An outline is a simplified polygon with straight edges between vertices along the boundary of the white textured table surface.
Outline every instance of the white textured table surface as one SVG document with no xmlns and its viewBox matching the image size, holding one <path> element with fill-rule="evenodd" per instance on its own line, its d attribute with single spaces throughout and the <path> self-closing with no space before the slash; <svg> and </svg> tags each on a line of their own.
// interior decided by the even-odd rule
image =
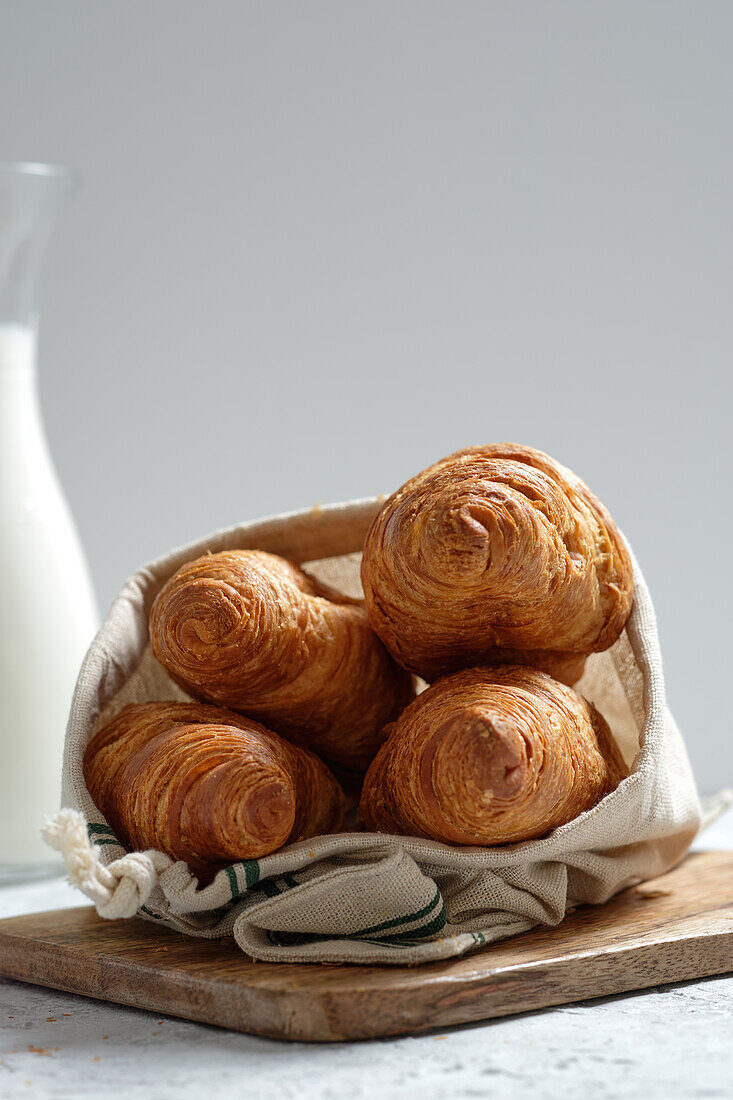
<svg viewBox="0 0 733 1100">
<path fill-rule="evenodd" d="M 461 1100 L 468 1097 L 595 1098 L 720 1098 L 733 1096 L 733 977 L 723 977 L 558 1008 L 419 1037 L 335 1045 L 288 1044 L 243 1035 L 0 979 L 0 1098 L 45 1097 L 69 1100 L 114 1096 L 124 1100 L 174 1100 L 204 1096 L 220 1099 L 269 1097 L 279 1100 L 358 1100 L 363 1097 Z M 81 896 L 59 879 L 42 884 L 0 888 L 0 917 L 80 904 Z M 700 847 L 733 848 L 733 813 L 707 832 Z"/>
</svg>

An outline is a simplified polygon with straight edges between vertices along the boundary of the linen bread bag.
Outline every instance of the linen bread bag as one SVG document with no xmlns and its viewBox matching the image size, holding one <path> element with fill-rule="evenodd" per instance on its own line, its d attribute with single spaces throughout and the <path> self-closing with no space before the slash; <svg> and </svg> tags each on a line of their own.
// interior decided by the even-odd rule
<svg viewBox="0 0 733 1100">
<path fill-rule="evenodd" d="M 304 565 L 309 575 L 350 597 L 361 597 L 360 562 L 365 536 L 382 503 L 373 499 L 296 513 L 233 527 L 178 550 L 141 569 L 125 584 L 85 659 L 74 694 L 66 737 L 61 811 L 45 825 L 46 840 L 63 853 L 72 882 L 93 900 L 101 916 L 113 919 L 137 915 L 200 938 L 232 935 L 244 952 L 258 959 L 277 961 L 380 963 L 416 963 L 448 957 L 540 924 L 556 925 L 569 909 L 583 903 L 601 903 L 620 890 L 665 871 L 682 857 L 701 824 L 701 810 L 683 741 L 666 705 L 658 636 L 652 603 L 643 577 L 633 557 L 634 599 L 627 625 L 610 649 L 590 655 L 577 690 L 600 709 L 631 773 L 595 806 L 540 839 L 488 848 L 458 847 L 424 839 L 380 833 L 343 832 L 289 844 L 269 856 L 232 863 L 202 886 L 186 865 L 158 851 L 125 851 L 90 796 L 84 780 L 83 757 L 91 736 L 128 704 L 188 698 L 152 655 L 147 621 L 156 595 L 182 564 L 209 552 L 256 548 Z"/>
</svg>

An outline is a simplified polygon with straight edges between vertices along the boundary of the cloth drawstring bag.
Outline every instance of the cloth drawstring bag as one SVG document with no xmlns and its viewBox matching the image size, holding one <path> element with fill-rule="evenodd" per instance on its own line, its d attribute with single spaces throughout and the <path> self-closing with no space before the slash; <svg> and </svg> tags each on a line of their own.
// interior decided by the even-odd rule
<svg viewBox="0 0 733 1100">
<path fill-rule="evenodd" d="M 595 704 L 607 720 L 632 773 L 596 806 L 541 839 L 491 848 L 456 847 L 420 839 L 354 831 L 293 843 L 264 858 L 235 863 L 218 872 L 209 884 L 201 887 L 185 865 L 157 851 L 126 852 L 93 802 L 84 782 L 83 755 L 93 733 L 128 703 L 188 698 L 151 655 L 148 632 L 148 615 L 157 592 L 183 562 L 208 552 L 253 547 L 285 556 L 348 595 L 360 595 L 359 564 L 364 535 L 381 502 L 375 498 L 300 512 L 236 526 L 173 552 L 138 571 L 123 587 L 86 657 L 74 693 L 65 741 L 61 811 L 44 825 L 46 841 L 63 853 L 71 881 L 93 901 L 100 916 L 111 919 L 139 916 L 191 936 L 213 938 L 231 935 L 246 954 L 266 961 L 413 964 L 447 958 L 538 925 L 557 925 L 572 907 L 604 902 L 622 889 L 663 873 L 681 859 L 701 826 L 702 812 L 683 740 L 666 705 L 661 655 L 653 605 L 642 573 L 634 560 L 634 603 L 625 631 L 610 650 L 590 657 L 578 690 Z M 720 796 L 711 814 L 731 800 L 727 794 Z"/>
</svg>

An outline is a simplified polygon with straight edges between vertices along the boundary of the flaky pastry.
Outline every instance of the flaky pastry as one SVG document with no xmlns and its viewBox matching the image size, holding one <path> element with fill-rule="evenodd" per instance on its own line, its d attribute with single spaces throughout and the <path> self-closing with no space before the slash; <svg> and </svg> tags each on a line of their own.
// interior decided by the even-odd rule
<svg viewBox="0 0 733 1100">
<path fill-rule="evenodd" d="M 241 710 L 286 737 L 313 750 L 348 769 L 364 772 L 381 742 L 383 726 L 394 718 L 414 694 L 411 675 L 397 666 L 371 628 L 363 605 L 325 588 L 287 560 L 258 550 L 237 550 L 208 555 L 185 564 L 164 586 L 151 609 L 150 632 L 153 652 L 174 679 L 194 697 Z"/>
<path fill-rule="evenodd" d="M 223 709 L 195 703 L 154 702 L 129 705 L 94 735 L 84 754 L 84 773 L 89 792 L 123 846 L 135 850 L 156 849 L 188 864 L 193 872 L 206 879 L 219 867 L 235 861 L 261 857 L 292 841 L 338 830 L 343 822 L 344 795 L 325 764 L 315 754 L 291 744 L 252 720 Z"/>
<path fill-rule="evenodd" d="M 497 845 L 539 837 L 592 807 L 627 775 L 626 767 L 604 719 L 595 708 L 572 689 L 541 672 L 521 665 L 466 670 L 440 679 L 410 704 L 388 731 L 388 737 L 366 774 L 359 808 L 366 829 L 413 836 L 460 845 Z"/>
<path fill-rule="evenodd" d="M 538 667 L 570 684 L 580 678 L 587 655 L 608 648 L 618 637 L 630 612 L 633 588 L 632 565 L 625 545 L 609 513 L 575 474 L 538 450 L 511 444 L 492 444 L 457 452 L 414 477 L 390 497 L 375 518 L 366 537 L 362 565 L 365 602 L 372 625 L 396 660 L 429 681 L 458 669 L 480 664 L 521 663 Z"/>
</svg>

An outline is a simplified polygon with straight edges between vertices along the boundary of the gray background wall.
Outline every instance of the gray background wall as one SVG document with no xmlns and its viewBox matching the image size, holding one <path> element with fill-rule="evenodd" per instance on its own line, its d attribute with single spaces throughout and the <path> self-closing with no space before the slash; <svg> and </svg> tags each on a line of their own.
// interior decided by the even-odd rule
<svg viewBox="0 0 733 1100">
<path fill-rule="evenodd" d="M 537 444 L 577 470 L 606 502 L 634 544 L 657 601 L 670 695 L 704 790 L 733 782 L 733 734 L 729 701 L 731 616 L 730 367 L 731 358 L 732 6 L 728 3 L 637 0 L 600 3 L 332 0 L 284 3 L 78 0 L 0 0 L 0 157 L 70 162 L 86 180 L 58 235 L 47 271 L 42 340 L 42 399 L 53 452 L 85 542 L 103 607 L 137 564 L 215 527 L 267 513 L 390 490 L 429 462 L 463 445 L 505 439 Z"/>
</svg>

